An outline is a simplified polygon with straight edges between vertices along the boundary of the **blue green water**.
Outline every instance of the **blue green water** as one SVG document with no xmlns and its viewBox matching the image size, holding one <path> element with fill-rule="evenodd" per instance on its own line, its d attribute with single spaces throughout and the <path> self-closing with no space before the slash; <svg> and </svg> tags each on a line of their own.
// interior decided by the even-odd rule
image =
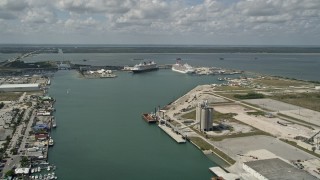
<svg viewBox="0 0 320 180">
<path fill-rule="evenodd" d="M 73 53 L 67 54 L 41 54 L 23 59 L 28 62 L 55 60 L 59 61 L 66 60 L 80 64 L 103 65 L 133 65 L 139 63 L 139 61 L 133 61 L 133 59 L 153 59 L 159 64 L 171 64 L 175 63 L 175 59 L 179 57 L 186 61 L 188 63 L 193 66 L 211 66 L 241 70 L 254 72 L 271 75 L 275 75 L 306 80 L 320 81 L 320 54 L 318 53 L 313 54 L 301 53 L 163 53 L 159 54 L 147 53 Z M 88 61 L 83 61 L 84 58 Z M 225 58 L 222 60 L 219 58 Z"/>
<path fill-rule="evenodd" d="M 212 175 L 208 168 L 217 165 L 208 159 L 205 155 L 191 144 L 178 144 L 155 125 L 150 125 L 141 119 L 141 112 L 152 112 L 157 105 L 163 106 L 174 100 L 199 84 L 218 83 L 214 76 L 190 76 L 173 72 L 169 69 L 142 74 L 134 74 L 123 72 L 117 72 L 118 77 L 114 79 L 80 79 L 76 71 L 60 71 L 56 73 L 48 93 L 57 100 L 55 105 L 56 109 L 57 129 L 52 132 L 52 136 L 55 141 L 55 146 L 50 150 L 49 161 L 58 167 L 56 174 L 62 179 L 160 179 L 174 180 L 179 179 L 191 180 L 198 179 L 209 179 Z"/>
</svg>

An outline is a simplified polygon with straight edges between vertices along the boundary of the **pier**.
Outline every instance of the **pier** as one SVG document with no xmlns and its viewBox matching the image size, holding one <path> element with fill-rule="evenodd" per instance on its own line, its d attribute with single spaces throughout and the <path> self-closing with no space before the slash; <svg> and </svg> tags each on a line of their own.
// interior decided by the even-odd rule
<svg viewBox="0 0 320 180">
<path fill-rule="evenodd" d="M 225 179 L 226 180 L 230 180 L 239 179 L 240 177 L 238 175 L 230 173 L 227 172 L 220 167 L 213 167 L 209 168 L 209 170 L 219 177 L 221 177 Z"/>
<path fill-rule="evenodd" d="M 173 131 L 173 129 L 167 126 L 165 122 L 165 124 L 161 124 L 161 121 L 160 121 L 158 126 L 171 137 L 178 143 L 180 144 L 181 143 L 186 143 L 186 138 L 185 140 L 181 134 L 177 134 L 177 133 Z"/>
</svg>

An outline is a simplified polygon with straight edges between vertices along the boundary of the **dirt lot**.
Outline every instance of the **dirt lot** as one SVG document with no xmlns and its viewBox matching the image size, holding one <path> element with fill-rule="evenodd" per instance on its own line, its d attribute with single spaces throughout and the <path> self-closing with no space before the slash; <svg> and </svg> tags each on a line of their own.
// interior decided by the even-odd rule
<svg viewBox="0 0 320 180">
<path fill-rule="evenodd" d="M 303 126 L 296 124 L 290 124 L 290 123 L 278 118 L 270 118 L 262 116 L 260 116 L 248 115 L 245 108 L 239 105 L 224 105 L 222 106 L 215 106 L 215 110 L 222 113 L 235 113 L 239 114 L 233 117 L 242 122 L 252 126 L 265 132 L 267 132 L 277 137 L 293 139 L 294 137 L 299 135 L 302 136 L 309 137 L 316 133 L 317 131 L 318 130 L 313 130 Z M 288 125 L 286 126 L 277 123 L 278 121 Z"/>
<path fill-rule="evenodd" d="M 282 102 L 270 99 L 253 99 L 251 100 L 245 100 L 245 102 L 256 105 L 260 106 L 261 108 L 268 109 L 272 111 L 287 115 L 288 116 L 298 119 L 320 126 L 320 112 L 319 112 L 301 107 Z"/>
</svg>

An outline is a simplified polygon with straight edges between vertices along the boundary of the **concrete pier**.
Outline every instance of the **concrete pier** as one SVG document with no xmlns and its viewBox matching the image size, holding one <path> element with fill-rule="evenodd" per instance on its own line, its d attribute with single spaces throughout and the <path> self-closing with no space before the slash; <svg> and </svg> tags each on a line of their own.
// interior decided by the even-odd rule
<svg viewBox="0 0 320 180">
<path fill-rule="evenodd" d="M 209 170 L 219 177 L 221 177 L 225 179 L 226 180 L 232 180 L 240 178 L 238 175 L 230 173 L 225 172 L 221 167 L 212 167 L 210 168 L 209 169 Z"/>
<path fill-rule="evenodd" d="M 170 136 L 178 143 L 186 143 L 186 141 L 183 137 L 182 135 L 178 134 L 175 133 L 171 128 L 166 126 L 166 125 L 159 124 L 158 126 Z"/>
</svg>

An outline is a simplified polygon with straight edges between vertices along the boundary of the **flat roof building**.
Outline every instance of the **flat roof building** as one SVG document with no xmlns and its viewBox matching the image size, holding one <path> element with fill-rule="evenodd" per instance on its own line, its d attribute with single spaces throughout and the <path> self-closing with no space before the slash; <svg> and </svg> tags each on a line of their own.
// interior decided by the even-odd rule
<svg viewBox="0 0 320 180">
<path fill-rule="evenodd" d="M 40 89 L 40 88 L 39 84 L 1 84 L 0 87 L 0 92 L 15 92 L 32 91 L 39 91 Z"/>
<path fill-rule="evenodd" d="M 297 180 L 316 180 L 317 178 L 311 175 L 305 171 L 300 169 L 296 168 L 293 166 L 278 158 L 274 158 L 272 159 L 259 160 L 255 161 L 245 162 L 243 164 L 244 171 L 245 170 L 251 174 L 255 177 L 260 180 Z"/>
</svg>

